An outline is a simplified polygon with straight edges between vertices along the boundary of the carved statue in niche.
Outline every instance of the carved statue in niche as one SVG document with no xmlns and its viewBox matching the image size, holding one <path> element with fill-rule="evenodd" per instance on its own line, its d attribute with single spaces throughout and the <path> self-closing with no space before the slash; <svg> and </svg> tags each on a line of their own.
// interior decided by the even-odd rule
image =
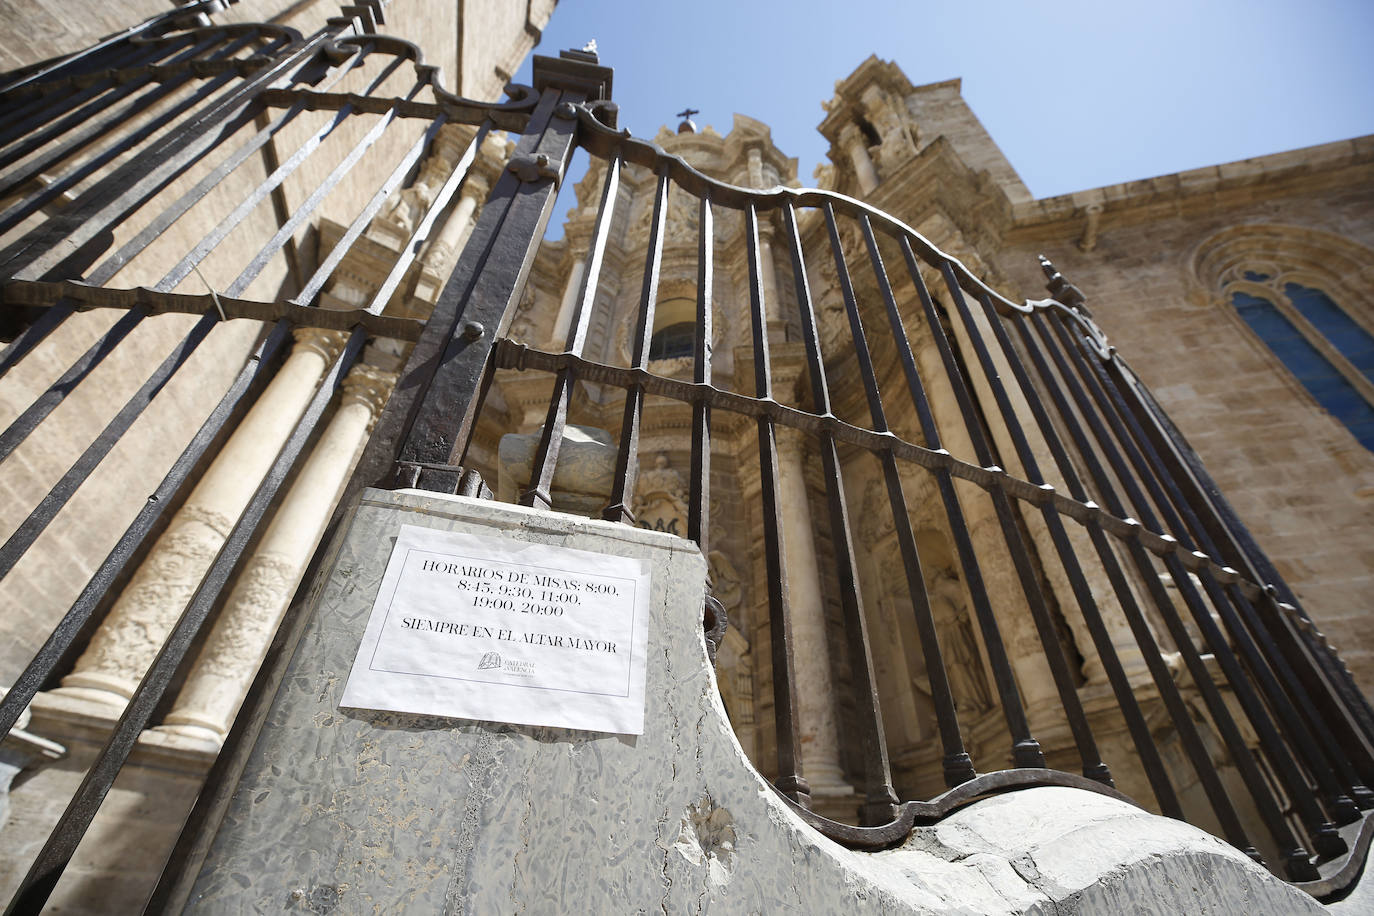
<svg viewBox="0 0 1374 916">
<path fill-rule="evenodd" d="M 687 490 L 681 475 L 671 467 L 666 454 L 658 454 L 653 469 L 640 471 L 636 487 L 636 494 L 632 508 L 638 527 L 670 533 L 682 537 L 687 536 Z"/>
<path fill-rule="evenodd" d="M 875 151 L 880 165 L 886 172 L 913 156 L 916 151 L 914 142 L 901 113 L 888 93 L 877 86 L 870 86 L 862 95 L 865 113 L 882 140 Z"/>
<path fill-rule="evenodd" d="M 423 174 L 420 180 L 408 187 L 401 190 L 392 206 L 380 216 L 378 221 L 383 228 L 400 238 L 408 238 L 428 210 L 434 199 L 435 191 L 424 179 Z"/>
<path fill-rule="evenodd" d="M 540 342 L 535 339 L 536 320 L 533 311 L 536 300 L 535 289 L 535 284 L 531 282 L 526 285 L 514 314 L 507 336 L 512 339 L 531 346 L 535 346 Z"/>
<path fill-rule="evenodd" d="M 713 595 L 721 602 L 732 622 L 737 620 L 737 610 L 741 607 L 744 594 L 744 583 L 735 566 L 725 554 L 717 550 L 711 550 L 708 556 L 708 566 Z"/>
<path fill-rule="evenodd" d="M 862 543 L 871 548 L 880 540 L 895 530 L 885 483 L 878 478 L 870 478 L 865 485 L 859 522 L 859 534 Z"/>
<path fill-rule="evenodd" d="M 990 709 L 993 705 L 990 691 L 984 675 L 983 664 L 965 604 L 964 591 L 958 579 L 950 570 L 941 569 L 928 582 L 928 593 L 948 677 L 956 703 L 961 712 L 976 714 Z"/>
</svg>

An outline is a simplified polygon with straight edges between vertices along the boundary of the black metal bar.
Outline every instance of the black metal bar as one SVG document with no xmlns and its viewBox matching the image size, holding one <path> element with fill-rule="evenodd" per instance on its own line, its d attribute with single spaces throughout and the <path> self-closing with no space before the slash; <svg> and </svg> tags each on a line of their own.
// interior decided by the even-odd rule
<svg viewBox="0 0 1374 916">
<path fill-rule="evenodd" d="M 696 325 L 694 332 L 694 383 L 709 387 L 712 381 L 713 305 L 712 287 L 714 282 L 714 233 L 712 208 L 709 191 L 701 196 L 699 206 L 698 272 L 697 280 Z M 688 537 L 696 542 L 704 555 L 709 555 L 709 508 L 711 448 L 711 407 L 702 400 L 692 404 L 693 415 L 688 530 Z"/>
<path fill-rule="evenodd" d="M 1040 768 L 1045 766 L 1043 751 L 1031 732 L 986 588 L 967 524 L 949 472 L 938 472 L 937 478 L 945 511 L 975 615 L 978 621 L 994 682 L 1013 745 L 1013 762 L 1016 767 Z M 903 236 L 899 243 L 922 308 L 928 329 L 935 343 L 962 417 L 971 437 L 978 434 L 979 428 L 974 406 L 928 290 L 921 276 L 919 265 L 909 240 Z M 889 309 L 889 318 L 927 448 L 944 448 L 912 353 L 900 315 L 895 309 Z"/>
<path fill-rule="evenodd" d="M 1213 724 L 1242 777 L 1271 836 L 1275 837 L 1289 873 L 1300 873 L 1311 867 L 1306 855 L 1290 833 L 1210 675 L 1152 565 L 1141 556 L 1136 556 L 1141 575 L 1171 636 L 1209 712 Z M 1106 395 L 1102 390 L 1091 355 L 1087 356 L 1057 315 L 1052 315 L 1050 323 L 1060 338 L 1092 400 L 1092 405 L 1080 404 L 1113 471 L 1147 527 L 1157 530 L 1153 514 L 1121 454 L 1130 453 Z M 1172 555 L 1162 559 L 1190 611 L 1205 613 L 1180 562 Z M 1218 780 L 1209 797 L 1228 834 L 1245 835 L 1238 821 L 1228 827 L 1227 822 L 1235 813 Z M 1194 763 L 1205 789 L 1216 774 L 1205 749 Z M 1115 501 L 1115 494 L 1105 487 L 1104 496 Z M 1244 849 L 1244 844 L 1231 837 L 1232 843 Z M 1176 718 L 1175 725 L 1183 732 L 1182 724 Z M 1100 424 L 1105 420 L 1111 435 Z M 1119 503 L 1113 511 L 1122 512 Z"/>
<path fill-rule="evenodd" d="M 952 787 L 973 779 L 976 773 L 960 732 L 957 710 L 931 605 L 896 457 L 892 450 L 882 450 L 877 456 L 881 464 L 910 597 L 943 750 L 942 768 L 946 784 Z M 849 272 L 845 264 L 832 209 L 827 207 L 826 216 L 832 250 L 856 344 L 862 343 L 863 350 L 860 361 L 873 427 L 876 432 L 887 432 L 889 428 L 878 391 L 872 362 L 863 333 Z M 909 380 L 914 376 L 919 387 L 919 376 L 887 273 L 872 237 L 871 225 L 861 216 L 860 224 L 894 339 Z"/>
<path fill-rule="evenodd" d="M 38 84 L 58 78 L 63 74 L 85 71 L 91 69 L 134 37 L 147 35 L 159 31 L 180 17 L 197 14 L 204 8 L 214 6 L 214 0 L 201 1 L 155 15 L 123 31 L 112 35 L 76 53 L 61 57 L 34 71 L 23 75 L 0 87 L 0 99 L 24 87 Z"/>
<path fill-rule="evenodd" d="M 1150 730 L 1099 610 L 1094 603 L 1090 613 L 1085 611 L 1085 620 L 1137 751 L 1161 812 L 1177 819 L 1184 819 L 1182 809 Z M 1046 361 L 1043 349 L 1032 335 L 1029 319 L 1013 320 L 1045 390 L 1049 394 L 1059 417 L 1076 442 L 1088 444 L 1058 382 Z M 1084 524 L 1129 625 L 1144 619 L 1115 553 L 1100 524 L 1091 519 Z M 1029 402 L 1032 412 L 1072 496 L 1082 503 L 1091 499 L 1042 402 L 1035 398 Z M 1022 391 L 1033 392 L 1034 387 L 998 321 L 990 319 Z"/>
<path fill-rule="evenodd" d="M 622 162 L 614 157 L 607 162 L 603 183 L 602 194 L 591 243 L 571 318 L 564 352 L 580 356 L 586 341 L 613 218 Z M 557 374 L 549 408 L 533 460 L 530 479 L 527 488 L 520 497 L 520 504 L 548 510 L 552 505 L 552 486 L 576 379 L 574 371 L 570 366 Z"/>
<path fill-rule="evenodd" d="M 632 367 L 646 369 L 653 330 L 671 185 L 665 167 L 658 175 L 639 306 L 633 340 Z M 612 491 L 601 517 L 609 520 L 634 524 L 632 505 L 638 461 L 638 443 L 645 393 L 642 385 L 633 385 L 626 391 L 616 469 L 614 473 Z"/>
<path fill-rule="evenodd" d="M 54 676 L 61 661 L 84 630 L 126 568 L 165 523 L 186 483 L 195 478 L 207 458 L 211 457 L 269 377 L 283 346 L 291 339 L 291 326 L 284 320 L 274 326 L 142 508 L 33 659 L 0 701 L 0 735 L 8 732 L 33 697 Z"/>
<path fill-rule="evenodd" d="M 300 305 L 310 305 L 352 246 L 425 150 L 431 146 L 448 119 L 441 114 L 398 163 L 392 173 L 354 219 L 338 242 L 297 294 L 291 301 Z M 398 253 L 391 270 L 373 298 L 368 310 L 375 313 L 381 312 L 426 239 L 439 214 L 443 212 L 475 160 L 477 152 L 488 133 L 488 125 L 482 125 L 443 184 L 435 193 L 428 210 L 418 222 L 402 251 Z"/>
<path fill-rule="evenodd" d="M 1302 734 L 1309 743 L 1311 738 L 1238 614 L 1247 603 L 1237 590 L 1224 591 L 1207 569 L 1199 574 L 1204 590 L 1223 621 L 1240 658 L 1233 653 L 1227 639 L 1199 599 L 1189 603 L 1198 627 L 1219 662 L 1266 755 L 1270 758 L 1293 806 L 1299 810 L 1317 851 L 1326 857 L 1346 853 L 1346 845 L 1319 806 L 1289 750 Z M 1187 530 L 1191 529 L 1207 536 L 1178 488 L 1178 484 L 1146 436 L 1106 370 L 1098 375 L 1132 443 L 1128 452 L 1141 457 L 1135 468 L 1147 485 L 1157 489 L 1156 502 L 1164 506 L 1165 526 L 1176 532 L 1184 549 L 1195 549 Z M 1322 765 L 1308 770 L 1333 799 L 1342 795 L 1328 766 Z M 1256 687 L 1279 718 L 1287 735 L 1282 735 L 1256 692 Z M 1343 798 L 1346 814 L 1352 821 L 1360 816 L 1351 799 Z M 1253 687 L 1240 666 L 1242 661 L 1256 683 Z"/>
<path fill-rule="evenodd" d="M 0 436 L 0 461 L 4 460 L 65 398 L 81 380 L 88 376 L 147 315 L 143 308 L 134 308 L 127 313 L 99 339 Z M 284 181 L 348 114 L 342 112 L 307 139 L 292 157 L 252 192 L 155 285 L 154 290 L 166 291 L 173 288 L 266 197 L 271 188 Z M 291 217 L 263 247 L 225 292 L 229 296 L 238 296 L 254 279 L 275 252 L 381 133 L 388 121 L 378 121 L 326 178 L 307 200 L 297 207 Z M 141 234 L 97 269 L 93 278 L 102 283 L 117 265 L 122 265 L 130 247 L 152 242 Z M 163 214 L 181 210 L 187 198 L 201 189 L 199 185 Z M 225 163 L 243 161 L 236 154 Z M 373 85 L 379 85 L 392 66 Z M 159 220 L 164 229 L 171 221 Z"/>
<path fill-rule="evenodd" d="M 8 231 L 62 193 L 117 158 L 124 150 L 133 148 L 201 103 L 236 76 L 227 71 L 212 78 L 131 132 L 121 136 L 119 142 L 110 144 L 105 150 L 82 161 L 6 211 L 0 221 L 0 232 Z M 0 177 L 0 186 L 16 188 L 66 160 L 80 145 L 70 141 Z M 130 114 L 146 110 L 146 106 L 184 85 L 195 74 L 188 70 L 183 79 L 165 82 L 130 105 Z M 127 116 L 122 113 L 112 117 L 97 128 L 93 127 L 81 143 L 89 143 L 112 128 L 124 126 Z M 251 41 L 252 36 L 247 36 L 223 48 L 221 54 L 232 54 L 243 44 Z"/>
<path fill-rule="evenodd" d="M 858 731 L 861 737 L 865 777 L 865 799 L 861 823 L 871 825 L 888 824 L 897 814 L 897 796 L 894 788 L 869 637 L 839 457 L 834 436 L 823 431 L 819 443 L 827 495 L 832 540 L 849 651 L 850 668 L 857 705 Z M 821 416 L 833 413 L 804 258 L 793 206 L 783 207 L 784 228 L 792 261 L 794 284 L 812 392 L 813 411 Z M 825 213 L 831 233 L 831 245 L 845 298 L 855 350 L 874 412 L 874 428 L 886 429 L 873 366 L 834 221 L 833 209 L 826 207 Z"/>
<path fill-rule="evenodd" d="M 360 479 L 376 481 L 384 477 L 401 484 L 445 492 L 456 489 L 461 475 L 451 461 L 464 450 L 481 403 L 473 398 L 477 381 L 484 376 L 496 330 L 511 303 L 517 302 L 553 207 L 557 185 L 565 173 L 576 129 L 574 104 L 607 94 L 612 71 L 583 60 L 535 57 L 535 84 L 542 92 L 509 168 L 496 184 L 485 207 L 386 408 L 360 461 Z"/>
<path fill-rule="evenodd" d="M 128 703 L 108 741 L 97 756 L 15 894 L 7 913 L 38 911 L 51 894 L 103 800 L 188 653 L 197 633 L 207 620 L 219 596 L 259 533 L 259 527 L 291 470 L 311 438 L 339 384 L 361 350 L 367 336 L 360 327 L 352 335 L 229 536 Z"/>
<path fill-rule="evenodd" d="M 8 165 L 49 140 L 83 122 L 138 88 L 138 79 L 121 84 L 108 71 L 103 79 L 83 87 L 65 99 L 40 96 L 23 108 L 6 113 L 5 126 L 0 132 L 0 166 Z M 174 53 L 190 42 L 191 37 L 184 35 L 141 46 L 131 46 L 127 67 L 143 69 Z"/>
<path fill-rule="evenodd" d="M 198 160 L 226 139 L 261 92 L 309 61 L 334 35 L 333 26 L 320 32 L 207 106 L 200 114 L 104 177 L 83 194 L 73 206 L 0 251 L 0 273 L 34 280 L 59 271 L 81 248 L 122 223 L 134 211 Z"/>
<path fill-rule="evenodd" d="M 212 313 L 201 318 L 137 391 L 45 496 L 0 548 L 0 579 L 8 573 L 100 462 L 119 441 L 123 435 L 209 334 L 219 319 Z"/>
<path fill-rule="evenodd" d="M 0 168 L 8 167 L 47 145 L 51 152 L 26 165 L 20 174 L 34 175 L 44 170 L 56 157 L 60 159 L 83 146 L 93 138 L 126 121 L 130 116 L 147 109 L 158 100 L 183 84 L 194 75 L 189 68 L 176 75 L 181 78 L 153 84 L 154 87 L 102 121 L 94 121 L 95 116 L 155 81 L 155 74 L 145 66 L 143 74 L 118 85 L 81 107 L 39 129 L 17 135 L 18 142 L 0 139 L 0 145 L 7 144 L 0 152 Z M 167 63 L 173 65 L 187 61 L 204 53 L 223 40 L 224 34 L 217 33 L 172 57 Z M 53 141 L 79 126 L 79 130 L 59 143 Z M 188 40 L 179 40 L 169 50 L 187 44 Z M 5 176 L 0 185 L 7 185 L 16 179 Z M 51 119 L 52 112 L 44 112 Z"/>
<path fill-rule="evenodd" d="M 800 749 L 798 711 L 784 542 L 780 526 L 781 504 L 777 446 L 773 422 L 768 416 L 760 416 L 757 421 L 761 496 L 769 611 L 769 622 L 777 753 L 777 774 L 774 783 L 780 793 L 806 807 L 810 807 L 810 788 L 804 777 Z M 745 231 L 749 277 L 750 310 L 756 399 L 773 400 L 766 308 L 760 264 L 758 216 L 751 203 L 745 209 Z"/>
<path fill-rule="evenodd" d="M 1084 775 L 1111 785 L 1110 772 L 1102 761 L 1080 699 L 1036 572 L 1031 563 L 1031 544 L 1018 523 L 1025 524 L 1017 509 L 1000 490 L 992 493 L 995 509 L 1035 625 L 1071 731 L 1080 754 Z M 952 303 L 959 316 L 1014 447 L 1031 482 L 1042 483 L 1032 452 L 1002 383 L 999 369 L 994 362 L 947 259 L 941 262 L 940 270 Z M 1053 537 L 1057 525 L 1059 537 L 1055 541 L 1070 577 L 1077 569 L 1072 550 L 1052 508 L 1046 507 L 1045 518 Z M 988 466 L 1000 464 L 989 439 L 974 422 L 969 431 L 978 460 Z M 1085 582 L 1074 582 L 1075 593 L 1089 604 L 1093 602 Z"/>
<path fill-rule="evenodd" d="M 1227 588 L 1250 631 L 1263 646 L 1262 656 L 1271 664 L 1299 711 L 1285 704 L 1279 711 L 1297 737 L 1291 743 L 1304 755 L 1319 780 L 1321 771 L 1333 767 L 1340 772 L 1352 799 L 1327 790 L 1338 820 L 1343 823 L 1353 814 L 1347 802 L 1358 802 L 1362 808 L 1374 805 L 1374 794 L 1365 783 L 1374 772 L 1374 748 L 1339 690 L 1305 646 L 1291 618 L 1280 609 L 1271 590 L 1258 599 L 1265 616 L 1234 586 Z M 1205 550 L 1222 556 L 1251 573 L 1258 582 L 1263 580 L 1226 520 L 1195 477 L 1195 468 L 1189 465 L 1176 438 L 1163 428 L 1138 381 L 1133 382 L 1114 358 L 1108 368 L 1138 426 L 1149 438 L 1153 454 L 1167 464 L 1170 485 L 1190 488 L 1180 505 L 1202 517 L 1195 527 Z M 1357 758 L 1365 775 L 1356 775 L 1350 759 Z M 1302 736 L 1308 724 L 1317 731 L 1317 739 Z M 1338 728 L 1346 737 L 1338 741 L 1331 727 Z"/>
</svg>

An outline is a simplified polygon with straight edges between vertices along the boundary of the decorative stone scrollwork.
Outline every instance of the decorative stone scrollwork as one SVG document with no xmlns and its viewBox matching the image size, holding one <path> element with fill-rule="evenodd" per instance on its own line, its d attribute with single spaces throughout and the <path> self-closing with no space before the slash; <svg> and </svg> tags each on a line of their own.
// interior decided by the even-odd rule
<svg viewBox="0 0 1374 916">
<path fill-rule="evenodd" d="M 64 686 L 91 686 L 129 697 L 160 649 L 163 639 L 192 595 L 232 529 L 234 520 L 194 505 L 187 505 L 182 509 L 141 566 L 112 609 L 108 623 L 95 633 L 76 670 L 64 680 Z"/>
<path fill-rule="evenodd" d="M 640 472 L 636 487 L 636 494 L 632 508 L 638 527 L 663 531 L 683 537 L 687 534 L 688 491 L 680 474 L 670 466 L 666 455 L 660 454 L 655 459 L 655 468 Z"/>
<path fill-rule="evenodd" d="M 371 415 L 367 429 L 370 432 L 387 401 L 398 379 L 398 374 L 365 364 L 358 364 L 352 368 L 343 383 L 343 405 L 361 404 L 367 407 Z"/>
<path fill-rule="evenodd" d="M 298 349 L 315 352 L 323 359 L 326 364 L 332 363 L 341 351 L 347 338 L 347 333 L 340 331 L 306 327 L 299 327 L 292 330 Z"/>
<path fill-rule="evenodd" d="M 216 626 L 202 654 L 199 669 L 207 674 L 228 678 L 242 676 L 269 640 L 283 604 L 289 600 L 295 587 L 299 571 L 297 564 L 291 558 L 273 553 L 259 553 L 254 555 L 237 581 L 233 596 L 233 612 L 225 615 L 221 624 Z"/>
</svg>

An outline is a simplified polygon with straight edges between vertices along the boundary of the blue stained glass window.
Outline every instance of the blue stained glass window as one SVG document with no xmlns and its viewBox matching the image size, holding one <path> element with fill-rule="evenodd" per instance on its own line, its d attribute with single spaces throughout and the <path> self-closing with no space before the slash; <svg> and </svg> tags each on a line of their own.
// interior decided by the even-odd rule
<svg viewBox="0 0 1374 916">
<path fill-rule="evenodd" d="M 1354 321 L 1325 293 L 1320 290 L 1289 282 L 1284 287 L 1284 292 L 1300 313 L 1357 369 L 1367 378 L 1374 382 L 1374 336 Z"/>
<path fill-rule="evenodd" d="M 1244 292 L 1234 292 L 1231 299 L 1238 313 L 1302 384 L 1320 405 L 1346 426 L 1365 447 L 1374 452 L 1374 409 L 1351 384 L 1299 331 L 1269 300 Z M 1284 289 L 1301 313 L 1348 358 L 1368 376 L 1369 357 L 1374 357 L 1374 340 L 1353 322 L 1323 293 L 1290 283 Z M 1306 306 L 1298 304 L 1293 289 L 1305 296 Z M 1351 328 L 1365 338 L 1363 343 L 1348 334 Z M 1341 339 L 1353 340 L 1342 346 Z M 1321 316 L 1320 323 L 1313 315 Z"/>
</svg>

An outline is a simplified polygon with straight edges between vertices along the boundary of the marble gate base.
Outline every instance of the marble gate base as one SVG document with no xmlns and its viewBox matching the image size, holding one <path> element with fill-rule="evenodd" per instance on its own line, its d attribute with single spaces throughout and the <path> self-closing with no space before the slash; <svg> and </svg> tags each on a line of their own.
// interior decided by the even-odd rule
<svg viewBox="0 0 1374 916">
<path fill-rule="evenodd" d="M 319 912 L 358 913 L 903 913 L 1230 912 L 1250 914 L 1320 912 L 1325 909 L 1208 834 L 1104 796 L 1061 787 L 1026 790 L 977 803 L 915 833 L 903 847 L 876 854 L 853 853 L 817 835 L 775 797 L 737 745 L 717 693 L 700 630 L 705 563 L 692 543 L 663 533 L 482 501 L 408 491 L 368 490 L 336 541 L 303 636 L 184 907 L 198 913 Z M 647 559 L 653 564 L 645 735 L 636 737 L 346 709 L 338 703 L 400 524 L 540 542 Z"/>
</svg>

